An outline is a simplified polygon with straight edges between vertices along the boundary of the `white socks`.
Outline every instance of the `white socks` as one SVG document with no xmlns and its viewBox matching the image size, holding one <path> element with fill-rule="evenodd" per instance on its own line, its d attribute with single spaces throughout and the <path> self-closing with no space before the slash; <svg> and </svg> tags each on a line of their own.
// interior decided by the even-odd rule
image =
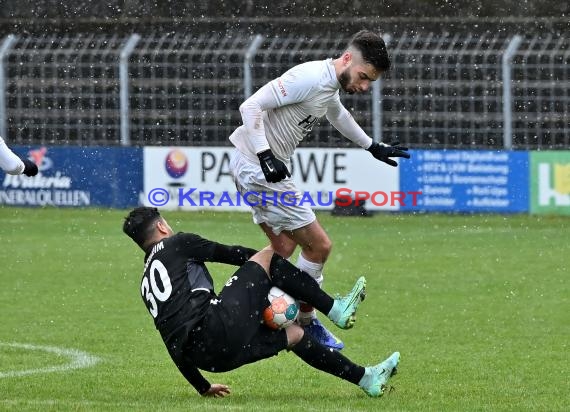
<svg viewBox="0 0 570 412">
<path fill-rule="evenodd" d="M 300 269 L 306 272 L 317 281 L 318 285 L 322 287 L 323 279 L 322 273 L 324 264 L 322 263 L 315 263 L 308 260 L 303 257 L 302 251 L 298 257 L 296 266 Z"/>
<path fill-rule="evenodd" d="M 298 257 L 296 266 L 300 269 L 307 273 L 316 280 L 318 284 L 322 287 L 323 279 L 322 273 L 324 264 L 312 262 L 306 259 L 301 252 Z M 301 303 L 301 309 L 299 313 L 299 323 L 301 326 L 306 325 L 310 323 L 311 319 L 316 318 L 316 314 L 314 308 L 306 304 Z"/>
</svg>

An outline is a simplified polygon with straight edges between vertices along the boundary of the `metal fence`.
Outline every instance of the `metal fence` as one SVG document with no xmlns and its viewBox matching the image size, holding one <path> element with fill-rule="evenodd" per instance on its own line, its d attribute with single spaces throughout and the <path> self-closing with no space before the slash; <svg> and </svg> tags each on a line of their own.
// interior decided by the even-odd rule
<svg viewBox="0 0 570 412">
<path fill-rule="evenodd" d="M 10 35 L 0 40 L 0 133 L 12 143 L 31 144 L 124 145 L 229 145 L 228 136 L 242 122 L 238 108 L 244 98 L 268 81 L 300 62 L 338 56 L 349 38 L 333 33 L 317 37 L 294 35 L 270 37 L 237 32 L 229 33 L 143 35 L 120 36 L 93 34 L 33 37 Z M 570 37 L 553 36 L 520 36 L 504 33 L 468 34 L 399 33 L 385 36 L 394 63 L 391 71 L 374 85 L 371 94 L 344 96 L 340 98 L 368 134 L 379 140 L 390 141 L 397 140 L 416 148 L 457 148 L 474 147 L 528 149 L 570 147 Z M 324 119 L 303 144 L 317 146 L 350 146 Z"/>
</svg>

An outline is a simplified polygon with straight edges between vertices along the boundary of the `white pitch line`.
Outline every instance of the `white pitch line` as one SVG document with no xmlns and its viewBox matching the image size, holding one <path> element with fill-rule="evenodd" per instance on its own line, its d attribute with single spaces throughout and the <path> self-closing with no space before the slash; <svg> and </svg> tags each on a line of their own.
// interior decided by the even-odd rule
<svg viewBox="0 0 570 412">
<path fill-rule="evenodd" d="M 45 346 L 17 343 L 6 343 L 0 342 L 0 346 L 29 350 L 33 350 L 42 351 L 69 358 L 69 362 L 62 365 L 52 366 L 41 368 L 2 372 L 0 370 L 0 379 L 5 378 L 18 377 L 36 374 L 56 372 L 89 367 L 94 365 L 102 359 L 84 352 L 74 349 L 69 349 L 50 346 Z"/>
</svg>

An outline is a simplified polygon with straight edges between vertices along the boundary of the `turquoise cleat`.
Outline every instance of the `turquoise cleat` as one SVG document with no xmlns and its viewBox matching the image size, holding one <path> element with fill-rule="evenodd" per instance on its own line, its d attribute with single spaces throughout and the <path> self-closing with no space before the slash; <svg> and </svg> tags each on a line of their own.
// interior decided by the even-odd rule
<svg viewBox="0 0 570 412">
<path fill-rule="evenodd" d="M 353 327 L 356 319 L 355 314 L 359 304 L 364 300 L 365 296 L 366 281 L 364 277 L 360 277 L 355 284 L 349 294 L 342 298 L 335 299 L 333 306 L 328 316 L 336 326 L 342 329 L 349 329 Z"/>
<path fill-rule="evenodd" d="M 400 352 L 394 352 L 391 356 L 379 364 L 375 366 L 365 368 L 365 373 L 358 385 L 363 389 L 365 393 L 371 397 L 378 397 L 382 396 L 389 378 L 397 373 L 397 369 L 400 359 Z"/>
</svg>

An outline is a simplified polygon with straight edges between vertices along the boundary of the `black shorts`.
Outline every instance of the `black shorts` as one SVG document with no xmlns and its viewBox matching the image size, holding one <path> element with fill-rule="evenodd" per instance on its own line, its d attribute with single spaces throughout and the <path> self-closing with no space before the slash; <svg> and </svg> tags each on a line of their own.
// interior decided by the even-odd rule
<svg viewBox="0 0 570 412">
<path fill-rule="evenodd" d="M 212 302 L 201 325 L 192 332 L 188 343 L 193 363 L 200 369 L 215 372 L 221 372 L 228 371 L 253 362 L 273 356 L 287 347 L 287 339 L 285 330 L 272 330 L 263 324 L 262 315 L 263 311 L 269 304 L 267 296 L 272 285 L 264 269 L 257 263 L 248 261 L 236 271 L 219 293 L 217 301 Z"/>
</svg>

